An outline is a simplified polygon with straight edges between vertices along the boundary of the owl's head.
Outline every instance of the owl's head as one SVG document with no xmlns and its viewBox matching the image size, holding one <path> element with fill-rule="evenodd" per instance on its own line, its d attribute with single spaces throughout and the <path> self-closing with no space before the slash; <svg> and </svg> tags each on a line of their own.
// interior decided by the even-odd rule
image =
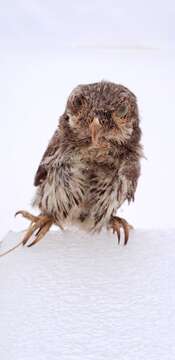
<svg viewBox="0 0 175 360">
<path fill-rule="evenodd" d="M 75 139 L 81 142 L 83 140 L 91 146 L 99 147 L 111 141 L 123 145 L 127 143 L 134 136 L 140 136 L 138 111 L 135 95 L 124 86 L 109 82 L 103 81 L 102 82 L 85 85 L 79 85 L 73 90 L 68 99 L 65 111 L 64 118 L 65 125 Z"/>
</svg>

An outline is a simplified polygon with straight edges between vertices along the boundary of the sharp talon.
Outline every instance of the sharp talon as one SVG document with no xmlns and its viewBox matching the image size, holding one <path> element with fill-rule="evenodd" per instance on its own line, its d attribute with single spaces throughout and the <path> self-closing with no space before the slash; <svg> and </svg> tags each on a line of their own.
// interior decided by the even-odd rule
<svg viewBox="0 0 175 360">
<path fill-rule="evenodd" d="M 27 214 L 30 214 L 26 211 L 20 210 L 15 213 L 15 217 L 20 214 L 21 215 L 24 217 L 27 217 Z"/>
<path fill-rule="evenodd" d="M 52 225 L 54 221 L 51 216 L 45 215 L 34 216 L 28 212 L 26 211 L 21 210 L 17 212 L 16 211 L 15 217 L 19 214 L 28 219 L 32 222 L 31 223 L 25 235 L 20 241 L 18 244 L 12 247 L 8 250 L 0 254 L 0 258 L 8 254 L 13 251 L 17 248 L 22 245 L 24 246 L 33 234 L 36 232 L 35 238 L 33 242 L 32 243 L 28 245 L 28 247 L 32 246 L 42 239 L 49 230 Z"/>
<path fill-rule="evenodd" d="M 24 247 L 26 244 L 33 235 L 35 234 L 34 239 L 30 244 L 26 246 L 30 247 L 32 246 L 42 239 L 49 230 L 53 223 L 53 221 L 51 217 L 47 215 L 43 215 L 35 216 L 26 211 L 22 210 L 21 210 L 17 212 L 16 212 L 15 216 L 19 215 L 19 214 L 31 221 L 31 223 L 29 227 L 22 240 L 22 243 Z"/>
<path fill-rule="evenodd" d="M 20 211 L 19 211 L 14 214 L 15 217 L 20 214 Z"/>
<path fill-rule="evenodd" d="M 29 220 L 33 222 L 36 222 L 38 220 L 38 216 L 35 216 L 26 211 L 22 210 L 19 211 L 18 210 L 15 214 L 15 218 L 17 215 L 22 215 L 23 217 L 28 219 Z"/>
<path fill-rule="evenodd" d="M 129 237 L 129 230 L 127 225 L 126 224 L 123 226 L 125 238 L 124 241 L 124 245 L 126 245 L 128 241 Z"/>
<path fill-rule="evenodd" d="M 38 226 L 37 222 L 36 224 L 34 224 L 32 223 L 29 227 L 26 234 L 23 239 L 23 246 L 25 246 L 25 245 L 30 238 L 33 234 L 37 228 Z"/>
<path fill-rule="evenodd" d="M 124 245 L 126 245 L 128 241 L 129 237 L 129 224 L 125 221 L 127 220 L 121 219 L 120 218 L 121 225 L 123 229 L 124 233 Z"/>
<path fill-rule="evenodd" d="M 37 232 L 33 241 L 28 245 L 27 246 L 27 247 L 31 247 L 36 243 L 40 233 L 41 233 L 41 227 Z M 38 241 L 39 241 L 39 240 L 38 239 Z"/>
<path fill-rule="evenodd" d="M 112 216 L 110 223 L 111 226 L 113 230 L 113 233 L 117 232 L 118 244 L 120 244 L 121 235 L 120 230 L 121 226 L 123 228 L 124 234 L 124 245 L 126 245 L 129 239 L 129 230 L 134 228 L 130 225 L 129 225 L 125 219 L 118 217 Z"/>
<path fill-rule="evenodd" d="M 49 224 L 49 222 L 47 223 L 41 228 L 39 230 L 37 233 L 37 235 L 34 240 L 33 242 L 26 246 L 30 247 L 34 245 L 40 241 L 45 235 L 49 230 L 52 224 L 51 220 Z"/>
<path fill-rule="evenodd" d="M 120 244 L 120 230 L 117 226 L 116 229 L 118 240 L 118 244 Z"/>
</svg>

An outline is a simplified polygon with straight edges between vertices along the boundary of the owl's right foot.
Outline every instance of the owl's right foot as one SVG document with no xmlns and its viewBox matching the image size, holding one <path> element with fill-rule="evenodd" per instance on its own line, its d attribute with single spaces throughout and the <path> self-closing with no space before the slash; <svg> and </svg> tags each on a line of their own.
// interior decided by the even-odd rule
<svg viewBox="0 0 175 360">
<path fill-rule="evenodd" d="M 31 221 L 31 223 L 25 235 L 22 240 L 22 244 L 25 245 L 32 236 L 33 234 L 34 236 L 34 240 L 28 245 L 26 246 L 30 247 L 32 246 L 41 240 L 46 234 L 47 233 L 54 222 L 51 216 L 45 215 L 43 215 L 35 216 L 26 211 L 21 210 L 16 213 L 15 216 L 20 214 L 21 215 L 25 218 Z"/>
</svg>

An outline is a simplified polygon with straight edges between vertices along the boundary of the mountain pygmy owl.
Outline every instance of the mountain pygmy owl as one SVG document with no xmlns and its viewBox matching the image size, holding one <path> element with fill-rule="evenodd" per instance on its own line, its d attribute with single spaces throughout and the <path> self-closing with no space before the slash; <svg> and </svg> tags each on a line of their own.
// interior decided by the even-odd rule
<svg viewBox="0 0 175 360">
<path fill-rule="evenodd" d="M 28 246 L 35 244 L 46 234 L 52 224 L 56 224 L 62 229 L 68 224 L 74 224 L 89 232 L 101 231 L 102 227 L 112 228 L 116 234 L 120 243 L 120 229 L 124 229 L 124 244 L 128 241 L 130 225 L 122 218 L 114 215 L 126 199 L 129 202 L 134 199 L 138 178 L 140 174 L 140 159 L 142 155 L 142 148 L 140 144 L 141 132 L 139 125 L 138 109 L 135 95 L 124 86 L 102 80 L 101 82 L 78 86 L 73 90 L 68 99 L 65 111 L 60 117 L 58 126 L 43 156 L 35 177 L 34 184 L 37 188 L 33 204 L 39 208 L 40 216 L 35 216 L 25 211 L 17 211 L 23 216 L 32 222 L 22 241 L 25 245 L 34 233 L 34 239 Z"/>
</svg>

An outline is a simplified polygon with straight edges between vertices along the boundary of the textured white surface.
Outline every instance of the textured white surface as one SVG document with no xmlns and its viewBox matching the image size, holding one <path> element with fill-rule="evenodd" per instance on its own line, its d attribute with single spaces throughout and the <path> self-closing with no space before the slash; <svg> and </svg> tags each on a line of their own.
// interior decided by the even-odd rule
<svg viewBox="0 0 175 360">
<path fill-rule="evenodd" d="M 175 253 L 174 249 L 175 239 L 175 231 L 148 231 L 137 230 L 133 232 L 127 247 L 118 247 L 114 235 L 104 232 L 96 237 L 73 231 L 51 233 L 38 245 L 30 249 L 22 248 L 0 260 L 0 282 L 1 286 L 0 299 L 0 360 L 12 360 L 103 360 L 175 360 L 175 344 L 174 340 L 175 326 L 175 313 L 174 309 L 175 299 Z M 10 232 L 6 237 L 0 251 L 20 240 L 21 234 Z"/>
</svg>

